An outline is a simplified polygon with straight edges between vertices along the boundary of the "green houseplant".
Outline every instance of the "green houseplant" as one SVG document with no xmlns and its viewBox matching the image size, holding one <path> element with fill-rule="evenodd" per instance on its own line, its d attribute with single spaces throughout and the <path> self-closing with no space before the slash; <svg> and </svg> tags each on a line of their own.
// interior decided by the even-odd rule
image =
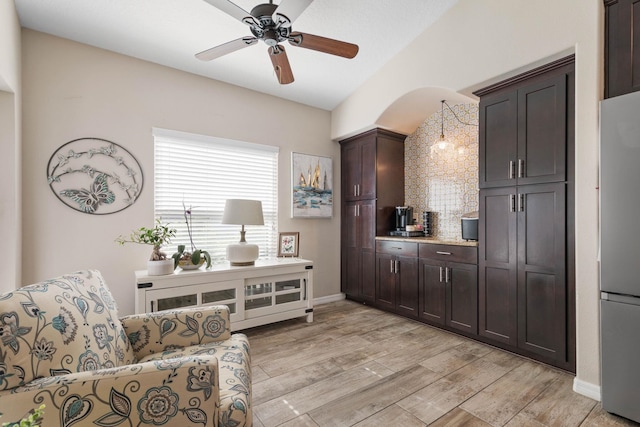
<svg viewBox="0 0 640 427">
<path fill-rule="evenodd" d="M 196 269 L 201 267 L 206 260 L 206 268 L 212 267 L 211 257 L 207 250 L 198 249 L 193 242 L 192 213 L 192 207 L 187 208 L 183 203 L 185 221 L 189 237 L 190 247 L 191 251 L 185 251 L 187 245 L 178 245 L 177 251 L 172 256 L 174 263 L 174 269 L 179 266 L 183 269 Z"/>
<path fill-rule="evenodd" d="M 171 274 L 175 268 L 173 259 L 167 257 L 165 253 L 161 251 L 161 247 L 169 243 L 176 233 L 176 229 L 170 228 L 168 224 L 164 224 L 158 219 L 155 226 L 151 228 L 142 227 L 134 231 L 128 236 L 119 236 L 115 241 L 123 246 L 126 243 L 132 243 L 150 245 L 153 247 L 147 266 L 149 275 L 156 275 Z"/>
<path fill-rule="evenodd" d="M 1 427 L 38 427 L 43 425 L 43 418 L 45 406 L 44 404 L 39 407 L 30 410 L 23 419 L 18 422 L 3 422 Z"/>
</svg>

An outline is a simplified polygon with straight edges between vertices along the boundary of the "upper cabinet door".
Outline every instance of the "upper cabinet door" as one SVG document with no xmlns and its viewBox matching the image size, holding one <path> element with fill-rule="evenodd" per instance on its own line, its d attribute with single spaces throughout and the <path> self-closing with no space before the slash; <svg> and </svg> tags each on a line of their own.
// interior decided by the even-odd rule
<svg viewBox="0 0 640 427">
<path fill-rule="evenodd" d="M 565 73 L 527 86 L 518 90 L 518 157 L 516 165 L 517 185 L 565 181 L 566 175 L 567 119 L 567 77 Z"/>
<path fill-rule="evenodd" d="M 517 150 L 517 92 L 511 91 L 481 97 L 479 114 L 480 124 L 479 147 L 479 188 L 499 187 L 513 185 L 515 181 Z"/>
<path fill-rule="evenodd" d="M 367 200 L 376 198 L 377 139 L 375 134 L 370 134 L 362 138 L 349 141 L 343 144 L 342 153 L 342 173 L 344 174 L 343 185 L 343 196 L 346 201 Z"/>
<path fill-rule="evenodd" d="M 640 91 L 640 0 L 605 0 L 605 98 L 617 96 L 636 91 Z"/>
<path fill-rule="evenodd" d="M 527 85 L 520 82 L 513 86 L 504 88 L 496 92 L 481 96 L 480 105 L 479 163 L 479 188 L 490 188 L 540 183 L 561 182 L 566 179 L 567 136 L 568 132 L 567 84 L 568 74 L 563 71 L 547 78 L 537 77 Z"/>
<path fill-rule="evenodd" d="M 374 135 L 372 137 L 365 139 L 360 142 L 361 158 L 361 175 L 358 190 L 358 196 L 361 200 L 376 199 L 377 180 L 377 141 Z"/>
<path fill-rule="evenodd" d="M 358 188 L 361 178 L 361 154 L 360 145 L 357 141 L 343 145 L 341 155 L 342 165 L 341 169 L 343 176 L 342 184 L 343 183 L 342 193 L 345 201 L 349 201 L 358 200 Z"/>
</svg>

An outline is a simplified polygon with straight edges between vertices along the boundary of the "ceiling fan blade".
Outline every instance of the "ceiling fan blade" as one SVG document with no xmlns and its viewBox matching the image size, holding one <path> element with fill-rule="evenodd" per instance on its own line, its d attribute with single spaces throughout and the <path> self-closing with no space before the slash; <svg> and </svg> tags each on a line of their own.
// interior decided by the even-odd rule
<svg viewBox="0 0 640 427">
<path fill-rule="evenodd" d="M 277 25 L 284 27 L 290 27 L 291 25 L 314 0 L 282 0 L 276 10 L 272 18 Z"/>
<path fill-rule="evenodd" d="M 284 47 L 277 45 L 269 48 L 268 51 L 270 57 L 277 77 L 280 84 L 288 84 L 293 82 L 294 78 Z"/>
<path fill-rule="evenodd" d="M 295 32 L 290 34 L 289 40 L 288 40 L 291 45 L 318 51 L 351 59 L 355 57 L 359 51 L 359 47 L 354 44 L 332 39 L 305 33 Z"/>
<path fill-rule="evenodd" d="M 258 39 L 254 37 L 243 37 L 206 50 L 196 54 L 195 57 L 203 61 L 209 61 L 220 57 L 257 43 Z"/>
<path fill-rule="evenodd" d="M 259 23 L 251 14 L 235 4 L 228 0 L 203 0 L 238 20 L 248 25 L 253 25 L 258 24 L 260 27 Z"/>
</svg>

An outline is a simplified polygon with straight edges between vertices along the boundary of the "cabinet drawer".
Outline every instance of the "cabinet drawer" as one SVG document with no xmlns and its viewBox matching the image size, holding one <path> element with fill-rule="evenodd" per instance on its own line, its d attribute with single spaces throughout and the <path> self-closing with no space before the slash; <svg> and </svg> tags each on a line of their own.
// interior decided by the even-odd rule
<svg viewBox="0 0 640 427">
<path fill-rule="evenodd" d="M 397 255 L 411 257 L 418 257 L 418 244 L 416 243 L 393 241 L 376 241 L 376 252 L 381 253 L 385 253 L 393 255 Z"/>
<path fill-rule="evenodd" d="M 419 258 L 425 258 L 464 263 L 473 264 L 477 264 L 478 260 L 477 253 L 477 247 L 469 246 L 448 245 L 430 244 L 419 244 Z"/>
</svg>

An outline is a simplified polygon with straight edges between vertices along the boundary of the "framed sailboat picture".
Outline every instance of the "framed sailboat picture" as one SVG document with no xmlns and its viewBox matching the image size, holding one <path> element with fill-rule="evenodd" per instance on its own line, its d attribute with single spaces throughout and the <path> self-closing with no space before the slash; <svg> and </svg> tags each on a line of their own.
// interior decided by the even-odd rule
<svg viewBox="0 0 640 427">
<path fill-rule="evenodd" d="M 329 157 L 318 156 L 292 152 L 292 218 L 331 218 L 333 210 L 333 170 L 332 159 Z"/>
</svg>

